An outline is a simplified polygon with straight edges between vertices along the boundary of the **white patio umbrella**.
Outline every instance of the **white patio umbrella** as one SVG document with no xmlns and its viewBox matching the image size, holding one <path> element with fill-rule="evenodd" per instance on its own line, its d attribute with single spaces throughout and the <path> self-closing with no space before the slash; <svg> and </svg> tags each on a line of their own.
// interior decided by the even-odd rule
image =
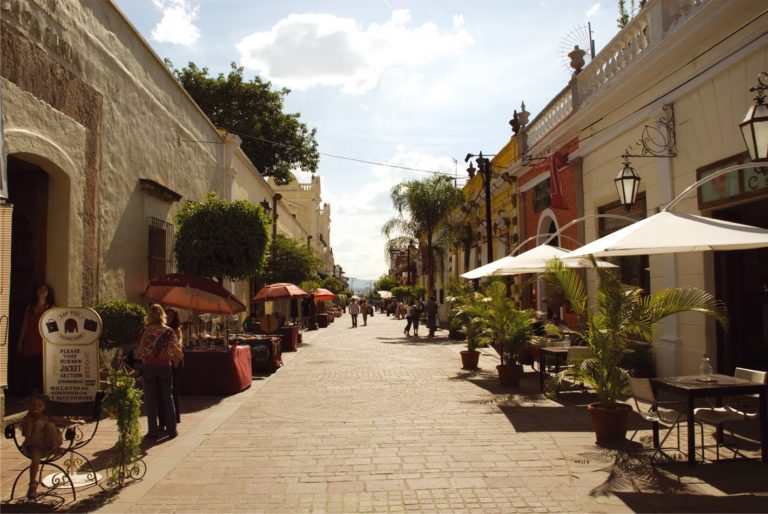
<svg viewBox="0 0 768 514">
<path fill-rule="evenodd" d="M 592 266 L 587 258 L 564 260 L 571 252 L 558 247 L 544 244 L 515 256 L 508 256 L 479 267 L 461 275 L 462 278 L 471 279 L 476 279 L 492 275 L 511 275 L 533 273 L 543 273 L 551 260 L 557 258 L 561 260 L 565 266 L 575 268 Z M 615 265 L 604 261 L 598 261 L 599 267 L 616 267 Z"/>
<path fill-rule="evenodd" d="M 591 255 L 598 257 L 659 254 L 719 250 L 741 250 L 768 247 L 768 229 L 700 216 L 662 211 L 583 246 L 562 257 L 563 262 Z"/>
</svg>

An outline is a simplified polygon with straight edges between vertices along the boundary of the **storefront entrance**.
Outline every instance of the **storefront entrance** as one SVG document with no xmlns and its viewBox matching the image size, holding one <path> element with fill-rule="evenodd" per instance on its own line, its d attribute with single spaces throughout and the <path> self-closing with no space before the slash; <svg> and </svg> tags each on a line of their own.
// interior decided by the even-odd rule
<svg viewBox="0 0 768 514">
<path fill-rule="evenodd" d="M 9 199 L 13 206 L 11 253 L 11 273 L 9 347 L 9 380 L 12 393 L 18 389 L 17 363 L 18 356 L 16 350 L 24 311 L 27 305 L 33 300 L 35 288 L 46 280 L 46 249 L 48 198 L 48 176 L 41 167 L 9 155 L 8 160 L 8 179 Z"/>
<path fill-rule="evenodd" d="M 736 366 L 768 371 L 768 248 L 754 250 L 715 252 L 716 297 L 725 302 L 729 311 L 730 325 L 728 332 L 718 329 L 718 371 L 730 374 Z M 712 217 L 760 227 L 768 229 L 768 198 L 745 204 L 713 211 Z"/>
</svg>

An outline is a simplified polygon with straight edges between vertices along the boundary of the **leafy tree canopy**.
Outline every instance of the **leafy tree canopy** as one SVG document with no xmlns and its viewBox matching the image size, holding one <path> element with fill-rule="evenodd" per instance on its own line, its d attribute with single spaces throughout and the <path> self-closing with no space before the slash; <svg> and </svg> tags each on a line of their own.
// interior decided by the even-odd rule
<svg viewBox="0 0 768 514">
<path fill-rule="evenodd" d="M 317 277 L 317 272 L 321 264 L 311 248 L 298 240 L 277 234 L 270 245 L 265 274 L 267 283 L 286 282 L 297 284 L 312 280 L 318 284 L 314 287 L 322 287 Z"/>
<path fill-rule="evenodd" d="M 340 293 L 342 289 L 342 285 L 340 280 L 336 277 L 330 276 L 322 280 L 322 287 L 327 289 L 336 294 Z"/>
<path fill-rule="evenodd" d="M 166 59 L 166 63 L 181 84 L 214 124 L 231 132 L 244 136 L 241 147 L 244 152 L 264 176 L 271 176 L 277 184 L 286 184 L 292 181 L 291 169 L 298 169 L 314 173 L 317 169 L 319 158 L 316 137 L 316 129 L 310 129 L 301 122 L 299 113 L 287 114 L 283 112 L 283 100 L 291 92 L 288 88 L 272 91 L 270 82 L 264 82 L 258 75 L 249 82 L 244 79 L 244 69 L 232 63 L 229 75 L 219 74 L 216 78 L 209 76 L 209 68 L 199 68 L 192 62 L 180 70 L 174 69 L 172 63 Z"/>
<path fill-rule="evenodd" d="M 186 273 L 191 273 L 210 278 L 241 280 L 255 275 L 260 269 L 268 239 L 267 224 L 269 222 L 261 206 L 256 206 L 244 200 L 227 202 L 217 197 L 216 193 L 210 192 L 202 202 L 188 201 L 176 215 L 178 230 L 174 249 L 179 271 Z"/>
<path fill-rule="evenodd" d="M 375 288 L 377 290 L 390 291 L 399 285 L 397 278 L 391 275 L 387 274 L 381 275 L 376 283 Z"/>
</svg>

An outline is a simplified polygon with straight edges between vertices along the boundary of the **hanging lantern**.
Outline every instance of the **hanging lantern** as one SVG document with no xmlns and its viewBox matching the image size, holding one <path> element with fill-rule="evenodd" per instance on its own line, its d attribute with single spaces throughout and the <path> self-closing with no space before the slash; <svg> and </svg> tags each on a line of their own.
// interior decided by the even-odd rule
<svg viewBox="0 0 768 514">
<path fill-rule="evenodd" d="M 639 186 L 641 179 L 636 173 L 630 164 L 628 157 L 625 157 L 623 167 L 618 174 L 614 181 L 618 192 L 620 204 L 628 211 L 635 202 L 639 190 Z"/>
<path fill-rule="evenodd" d="M 768 80 L 768 74 L 762 72 L 758 77 L 758 86 L 749 89 L 750 92 L 757 92 L 758 94 L 755 98 L 755 104 L 751 106 L 740 126 L 745 143 L 752 162 L 768 161 L 768 105 L 765 104 L 765 99 L 764 90 L 768 88 L 768 84 L 763 82 L 763 80 Z"/>
</svg>

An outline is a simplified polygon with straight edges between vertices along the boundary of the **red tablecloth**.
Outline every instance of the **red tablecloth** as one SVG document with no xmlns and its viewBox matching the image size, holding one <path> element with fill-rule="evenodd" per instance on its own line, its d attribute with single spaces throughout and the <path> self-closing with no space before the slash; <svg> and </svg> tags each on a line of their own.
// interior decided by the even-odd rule
<svg viewBox="0 0 768 514">
<path fill-rule="evenodd" d="M 282 338 L 278 335 L 247 335 L 243 336 L 236 336 L 232 339 L 241 345 L 249 346 L 251 350 L 252 371 L 264 371 L 273 372 L 283 365 L 281 354 L 282 354 L 281 344 Z"/>
<path fill-rule="evenodd" d="M 295 325 L 285 326 L 280 328 L 281 340 L 281 350 L 284 352 L 292 352 L 297 351 L 299 340 L 299 327 Z"/>
<path fill-rule="evenodd" d="M 217 350 L 197 351 L 189 351 L 184 353 L 184 371 L 181 377 L 179 390 L 182 394 L 193 395 L 224 395 L 237 393 L 251 386 L 252 380 L 252 372 L 251 351 L 249 346 L 231 346 L 228 351 Z"/>
</svg>

